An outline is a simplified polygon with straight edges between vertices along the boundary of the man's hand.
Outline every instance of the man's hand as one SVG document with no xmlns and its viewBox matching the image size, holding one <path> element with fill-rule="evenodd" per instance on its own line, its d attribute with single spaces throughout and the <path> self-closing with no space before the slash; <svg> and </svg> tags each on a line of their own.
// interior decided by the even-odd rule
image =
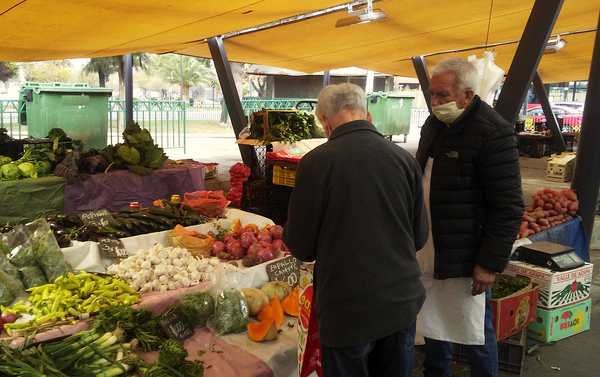
<svg viewBox="0 0 600 377">
<path fill-rule="evenodd" d="M 485 292 L 490 289 L 495 280 L 495 272 L 494 272 L 476 264 L 473 270 L 473 274 L 472 295 L 475 296 Z"/>
</svg>

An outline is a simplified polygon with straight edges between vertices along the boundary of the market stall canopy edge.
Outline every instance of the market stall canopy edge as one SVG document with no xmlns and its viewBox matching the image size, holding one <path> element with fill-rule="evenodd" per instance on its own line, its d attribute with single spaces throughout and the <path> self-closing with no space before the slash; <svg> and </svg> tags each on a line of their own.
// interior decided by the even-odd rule
<svg viewBox="0 0 600 377">
<path fill-rule="evenodd" d="M 143 51 L 155 53 L 173 52 L 199 57 L 212 58 L 205 38 L 225 35 L 224 45 L 229 61 L 269 65 L 309 73 L 352 66 L 400 76 L 416 77 L 410 57 L 425 55 L 427 65 L 435 64 L 444 55 L 433 55 L 444 51 L 466 57 L 474 53 L 479 59 L 485 45 L 497 53 L 496 64 L 507 72 L 536 0 L 509 0 L 430 2 L 419 0 L 383 0 L 374 2 L 374 7 L 386 11 L 388 18 L 363 25 L 335 28 L 336 21 L 347 16 L 347 12 L 342 10 L 229 37 L 228 34 L 280 20 L 345 4 L 339 0 L 308 0 L 300 2 L 287 0 L 251 0 L 172 2 L 131 0 L 127 2 L 108 0 L 100 3 L 90 0 L 11 0 L 0 4 L 0 30 L 3 36 L 0 61 L 32 61 L 119 55 Z M 561 34 L 568 43 L 559 53 L 544 55 L 538 67 L 545 83 L 588 79 L 594 38 L 600 11 L 600 3 L 596 0 L 565 0 L 552 34 Z"/>
</svg>

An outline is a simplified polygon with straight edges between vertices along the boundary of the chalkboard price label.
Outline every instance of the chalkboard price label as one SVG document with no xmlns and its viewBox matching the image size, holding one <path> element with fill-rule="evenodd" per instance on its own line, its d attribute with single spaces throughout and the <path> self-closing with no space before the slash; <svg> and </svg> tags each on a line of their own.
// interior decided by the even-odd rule
<svg viewBox="0 0 600 377">
<path fill-rule="evenodd" d="M 158 322 L 161 327 L 170 339 L 173 339 L 182 342 L 186 339 L 191 337 L 194 332 L 193 328 L 186 318 L 180 307 L 176 310 L 169 314 L 165 316 L 158 318 Z"/>
<path fill-rule="evenodd" d="M 80 214 L 79 216 L 81 220 L 85 225 L 98 227 L 107 225 L 109 220 L 115 220 L 110 213 L 105 209 L 99 209 L 101 210 L 91 211 L 85 212 Z"/>
<path fill-rule="evenodd" d="M 283 281 L 289 284 L 293 288 L 299 284 L 300 270 L 300 266 L 301 262 L 296 258 L 292 256 L 289 256 L 268 264 L 266 267 L 268 276 L 271 281 Z"/>
<path fill-rule="evenodd" d="M 98 240 L 101 252 L 105 257 L 112 258 L 126 258 L 129 256 L 127 251 L 124 246 L 124 245 L 120 239 L 114 238 L 104 237 L 100 237 Z"/>
</svg>

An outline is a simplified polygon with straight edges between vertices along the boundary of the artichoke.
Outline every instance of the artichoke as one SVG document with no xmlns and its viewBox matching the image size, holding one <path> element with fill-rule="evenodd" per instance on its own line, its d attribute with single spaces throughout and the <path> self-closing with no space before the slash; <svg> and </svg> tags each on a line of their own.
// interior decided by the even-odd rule
<svg viewBox="0 0 600 377">
<path fill-rule="evenodd" d="M 144 376 L 147 377 L 172 377 L 173 373 L 167 369 L 162 367 L 158 365 L 152 365 L 150 368 L 145 371 Z"/>
<path fill-rule="evenodd" d="M 189 360 L 184 360 L 183 364 L 180 366 L 178 371 L 185 377 L 203 377 L 204 367 L 202 361 L 198 360 L 188 361 Z"/>
</svg>

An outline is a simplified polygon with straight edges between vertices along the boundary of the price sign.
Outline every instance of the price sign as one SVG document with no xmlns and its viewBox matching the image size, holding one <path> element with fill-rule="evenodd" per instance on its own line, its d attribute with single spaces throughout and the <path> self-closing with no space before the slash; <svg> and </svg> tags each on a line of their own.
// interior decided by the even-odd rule
<svg viewBox="0 0 600 377">
<path fill-rule="evenodd" d="M 276 261 L 271 263 L 266 266 L 268 276 L 271 281 L 283 281 L 289 284 L 293 288 L 299 284 L 300 270 L 300 266 L 301 262 L 296 258 L 292 256 L 289 256 Z"/>
<path fill-rule="evenodd" d="M 180 307 L 175 311 L 165 316 L 159 318 L 158 322 L 161 327 L 170 339 L 178 340 L 182 342 L 193 335 L 194 331 L 191 325 L 187 320 Z"/>
<path fill-rule="evenodd" d="M 109 220 L 115 220 L 110 213 L 105 209 L 99 209 L 101 210 L 91 211 L 85 212 L 80 214 L 79 216 L 81 220 L 85 225 L 92 226 L 96 226 L 98 227 L 107 225 Z"/>
<path fill-rule="evenodd" d="M 105 257 L 112 258 L 126 258 L 129 256 L 127 251 L 124 246 L 124 245 L 120 239 L 115 238 L 103 237 L 99 237 L 99 245 L 101 252 Z"/>
</svg>

